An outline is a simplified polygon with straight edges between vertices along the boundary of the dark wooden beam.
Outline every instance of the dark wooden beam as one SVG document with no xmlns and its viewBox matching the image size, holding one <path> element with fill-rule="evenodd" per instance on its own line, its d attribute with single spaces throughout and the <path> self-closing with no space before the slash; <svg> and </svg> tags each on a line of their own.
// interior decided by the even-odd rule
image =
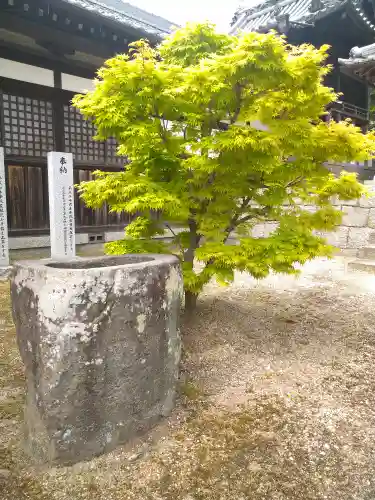
<svg viewBox="0 0 375 500">
<path fill-rule="evenodd" d="M 0 76 L 0 90 L 10 94 L 33 98 L 52 100 L 58 99 L 66 103 L 70 102 L 70 101 L 75 92 L 65 91 L 58 88 L 48 87 L 41 85 L 33 84 L 3 77 Z"/>
<path fill-rule="evenodd" d="M 62 57 L 58 57 L 51 54 L 44 54 L 36 53 L 31 49 L 20 46 L 10 45 L 0 41 L 0 57 L 2 58 L 9 59 L 23 63 L 41 67 L 53 70 L 59 70 L 62 72 L 90 79 L 94 78 L 97 68 L 93 65 L 68 60 Z"/>
<path fill-rule="evenodd" d="M 57 98 L 53 100 L 52 107 L 53 105 L 54 138 L 56 150 L 63 152 L 65 149 L 64 119 L 64 95 L 61 91 L 62 85 L 62 76 L 60 71 L 56 70 L 54 72 L 54 83 L 55 87 L 60 91 L 55 94 L 57 94 Z"/>
<path fill-rule="evenodd" d="M 31 166 L 43 168 L 47 168 L 47 158 L 41 157 L 31 157 L 11 155 L 6 155 L 5 161 L 5 165 L 10 165 L 22 167 L 26 168 Z M 124 161 L 124 165 L 112 165 L 101 162 L 93 162 L 89 165 L 87 161 L 80 161 L 74 160 L 74 169 L 79 170 L 85 170 L 94 172 L 95 170 L 99 170 L 109 172 L 118 172 L 124 170 L 125 160 Z"/>
<path fill-rule="evenodd" d="M 364 80 L 344 66 L 340 66 L 340 73 L 344 74 L 344 75 L 348 76 L 354 80 L 355 80 L 361 83 L 364 83 Z"/>
<path fill-rule="evenodd" d="M 54 87 L 58 89 L 62 89 L 62 75 L 61 71 L 57 70 L 54 70 Z"/>
</svg>

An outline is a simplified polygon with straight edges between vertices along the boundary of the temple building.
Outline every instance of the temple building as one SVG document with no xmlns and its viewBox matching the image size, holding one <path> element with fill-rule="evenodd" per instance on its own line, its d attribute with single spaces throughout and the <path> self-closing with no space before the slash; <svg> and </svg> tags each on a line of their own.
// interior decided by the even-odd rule
<svg viewBox="0 0 375 500">
<path fill-rule="evenodd" d="M 375 87 L 375 43 L 361 47 L 353 47 L 349 53 L 349 58 L 339 58 L 338 61 L 341 67 L 341 70 L 346 72 L 347 74 L 351 74 L 353 78 L 358 78 L 366 82 L 371 88 Z M 370 126 L 373 131 L 375 126 L 373 112 L 373 105 L 370 109 Z M 374 96 L 374 90 L 371 95 Z M 373 98 L 370 104 L 373 104 Z"/>
<path fill-rule="evenodd" d="M 375 55 L 375 17 L 375 0 L 267 0 L 251 7 L 242 7 L 235 13 L 231 25 L 231 33 L 246 31 L 266 32 L 273 30 L 285 35 L 289 43 L 296 45 L 310 43 L 317 47 L 327 43 L 330 47 L 328 63 L 333 66 L 333 70 L 326 78 L 325 83 L 341 94 L 340 100 L 332 103 L 329 109 L 329 116 L 336 120 L 349 118 L 364 131 L 368 130 L 371 120 L 371 96 L 375 79 L 370 76 L 373 72 L 368 73 L 370 61 L 363 65 L 363 59 L 371 58 L 371 51 Z M 361 179 L 372 179 L 375 174 L 375 166 L 373 161 L 332 165 L 332 170 L 337 173 L 343 169 L 357 172 Z M 351 58 L 344 62 L 350 52 Z M 352 47 L 366 46 L 360 49 Z M 368 76 L 364 79 L 363 71 Z"/>
<path fill-rule="evenodd" d="M 371 86 L 375 86 L 375 43 L 370 45 L 362 47 L 353 47 L 350 52 L 348 59 L 343 58 L 339 58 L 338 62 L 346 73 L 350 73 L 355 78 L 359 78 L 365 81 Z"/>
<path fill-rule="evenodd" d="M 116 141 L 96 142 L 91 139 L 95 132 L 91 123 L 84 120 L 78 111 L 69 104 L 75 93 L 90 89 L 97 69 L 107 59 L 117 53 L 127 52 L 129 43 L 145 37 L 155 45 L 174 29 L 173 23 L 119 0 L 0 0 L 0 146 L 4 146 L 7 185 L 8 224 L 11 248 L 23 248 L 35 246 L 49 246 L 49 227 L 47 157 L 49 151 L 73 152 L 75 183 L 89 179 L 95 169 L 115 170 L 123 167 L 124 160 L 116 155 Z M 99 210 L 87 209 L 77 196 L 75 200 L 76 236 L 77 243 L 117 239 L 127 221 L 126 215 L 109 214 L 105 207 Z"/>
<path fill-rule="evenodd" d="M 252 7 L 239 9 L 233 18 L 231 32 L 236 33 L 242 30 L 265 32 L 274 29 L 286 35 L 289 43 L 293 44 L 310 43 L 318 47 L 324 44 L 331 45 L 329 61 L 333 66 L 333 70 L 327 78 L 326 84 L 343 94 L 339 102 L 332 103 L 331 113 L 335 119 L 350 118 L 366 131 L 369 122 L 371 82 L 360 78 L 346 65 L 339 65 L 339 59 L 347 57 L 352 47 L 366 45 L 375 42 L 375 2 L 367 0 L 268 0 Z"/>
</svg>

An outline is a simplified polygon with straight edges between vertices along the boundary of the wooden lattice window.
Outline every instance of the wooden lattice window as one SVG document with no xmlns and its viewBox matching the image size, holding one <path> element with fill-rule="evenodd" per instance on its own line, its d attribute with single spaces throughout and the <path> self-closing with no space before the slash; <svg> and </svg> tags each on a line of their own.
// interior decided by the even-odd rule
<svg viewBox="0 0 375 500">
<path fill-rule="evenodd" d="M 125 161 L 125 157 L 117 156 L 117 145 L 118 147 L 117 141 L 113 138 L 109 138 L 106 142 L 106 154 L 107 160 L 109 164 L 118 165 L 124 165 Z"/>
<path fill-rule="evenodd" d="M 95 134 L 95 128 L 92 123 L 84 119 L 78 110 L 68 105 L 64 105 L 64 124 L 65 146 L 65 151 L 73 153 L 75 161 L 88 161 L 105 162 L 105 151 L 104 142 L 99 142 L 92 139 Z"/>
<path fill-rule="evenodd" d="M 35 99 L 3 93 L 0 96 L 1 111 L 3 124 L 2 131 L 2 142 L 5 150 L 5 154 L 10 155 L 40 157 L 45 157 L 48 151 L 54 151 L 54 145 L 52 102 L 39 99 Z"/>
<path fill-rule="evenodd" d="M 84 119 L 77 109 L 68 105 L 64 105 L 64 130 L 65 150 L 74 154 L 74 160 L 89 163 L 94 162 L 102 164 L 115 165 L 120 165 L 124 163 L 124 159 L 116 155 L 117 144 L 115 139 L 111 138 L 104 142 L 98 141 L 94 141 L 93 138 L 96 134 L 95 126 L 89 121 Z"/>
</svg>

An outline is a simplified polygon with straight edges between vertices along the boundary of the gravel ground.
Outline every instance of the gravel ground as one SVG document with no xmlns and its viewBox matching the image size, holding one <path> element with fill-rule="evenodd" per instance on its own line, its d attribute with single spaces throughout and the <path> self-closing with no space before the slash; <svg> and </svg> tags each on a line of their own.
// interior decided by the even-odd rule
<svg viewBox="0 0 375 500">
<path fill-rule="evenodd" d="M 292 500 L 375 500 L 375 294 L 375 276 L 346 271 L 346 260 L 338 258 L 334 261 L 318 260 L 304 266 L 300 277 L 272 276 L 260 283 L 240 274 L 231 288 L 222 288 L 210 284 L 202 297 L 196 315 L 184 324 L 184 358 L 181 377 L 180 398 L 173 415 L 154 429 L 150 435 L 103 457 L 71 467 L 47 469 L 30 468 L 20 446 L 22 393 L 19 389 L 19 365 L 8 315 L 1 325 L 5 349 L 0 350 L 1 361 L 7 373 L 0 381 L 0 416 L 3 428 L 2 441 L 4 459 L 0 458 L 0 487 L 4 500 L 32 499 L 51 500 Z M 4 293 L 0 298 L 3 309 L 9 307 Z"/>
</svg>

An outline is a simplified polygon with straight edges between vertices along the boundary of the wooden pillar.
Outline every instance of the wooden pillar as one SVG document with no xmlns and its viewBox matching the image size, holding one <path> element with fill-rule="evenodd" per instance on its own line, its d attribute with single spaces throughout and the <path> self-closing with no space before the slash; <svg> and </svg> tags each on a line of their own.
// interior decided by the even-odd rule
<svg viewBox="0 0 375 500">
<path fill-rule="evenodd" d="M 59 95 L 61 92 L 57 93 L 56 91 L 57 97 L 53 101 L 53 113 L 54 131 L 54 135 L 55 149 L 58 151 L 65 151 L 64 128 L 64 113 L 63 102 Z M 54 70 L 54 85 L 56 89 L 62 89 L 62 76 L 60 71 Z"/>
</svg>

